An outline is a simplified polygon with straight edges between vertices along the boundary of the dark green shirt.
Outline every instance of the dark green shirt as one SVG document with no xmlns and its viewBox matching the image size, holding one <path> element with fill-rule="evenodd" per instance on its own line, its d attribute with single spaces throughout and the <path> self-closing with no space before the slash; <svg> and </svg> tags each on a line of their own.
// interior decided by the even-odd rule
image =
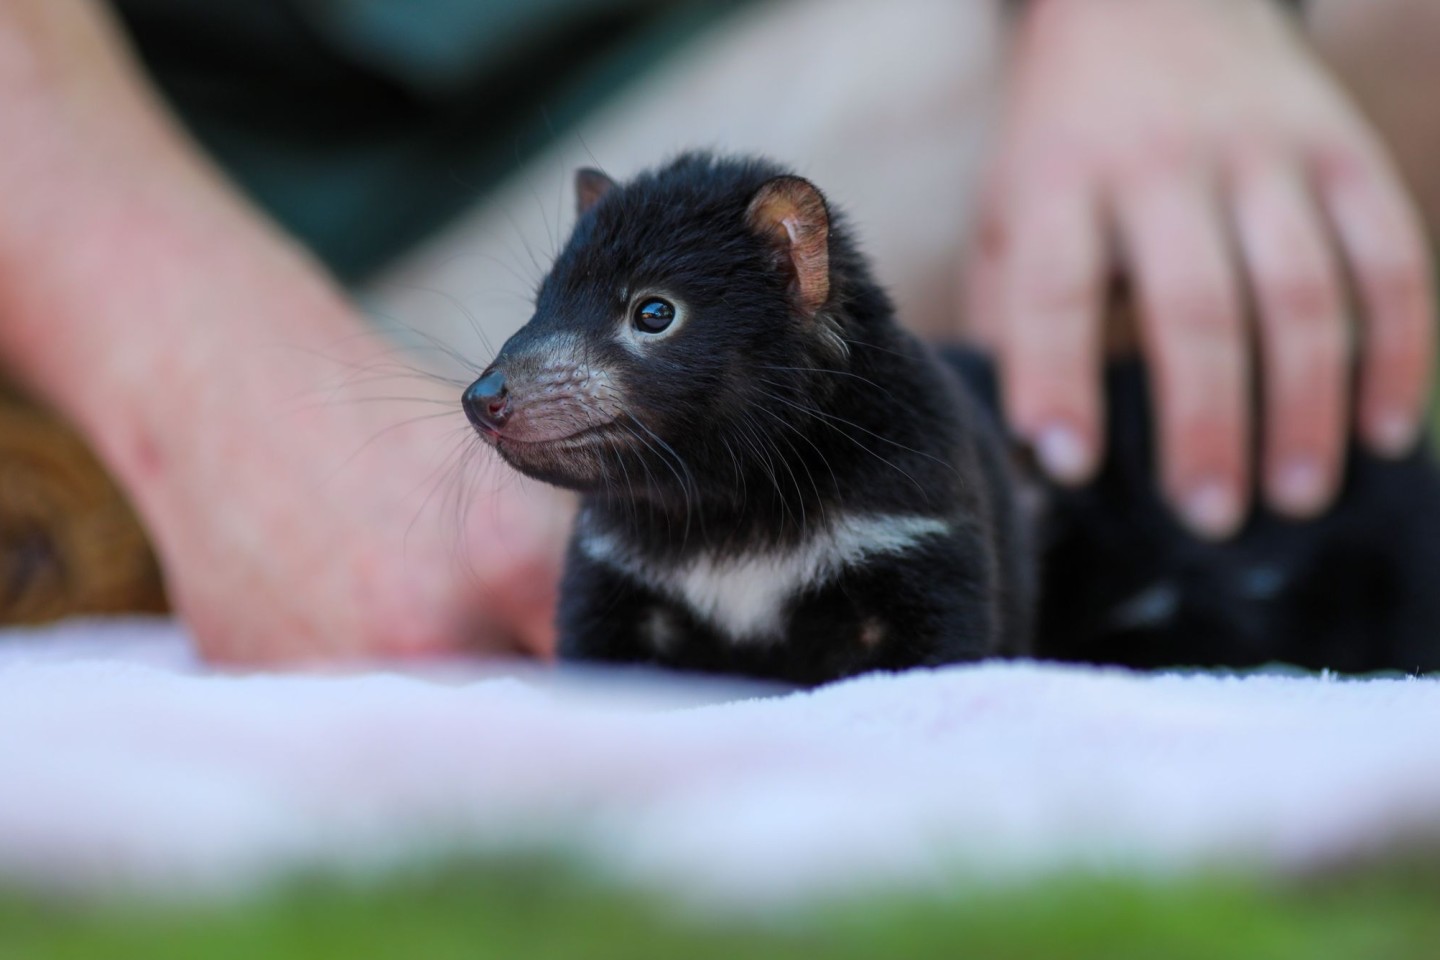
<svg viewBox="0 0 1440 960">
<path fill-rule="evenodd" d="M 313 250 L 346 282 L 360 280 L 446 222 L 624 83 L 678 46 L 739 0 L 165 0 L 114 0 L 148 69 L 194 135 L 243 189 Z"/>
</svg>

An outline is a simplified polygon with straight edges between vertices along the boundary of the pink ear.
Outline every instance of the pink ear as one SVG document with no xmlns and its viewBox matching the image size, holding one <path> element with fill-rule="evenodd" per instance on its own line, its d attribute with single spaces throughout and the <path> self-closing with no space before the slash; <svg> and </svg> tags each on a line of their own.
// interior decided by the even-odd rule
<svg viewBox="0 0 1440 960">
<path fill-rule="evenodd" d="M 812 316 L 824 305 L 829 293 L 828 237 L 829 219 L 824 199 L 816 187 L 804 178 L 782 175 L 766 182 L 755 195 L 748 207 L 746 217 L 751 229 L 771 243 L 791 276 L 796 306 L 807 316 Z"/>
<path fill-rule="evenodd" d="M 582 216 L 587 212 L 615 185 L 615 181 L 601 171 L 591 168 L 581 168 L 576 171 L 575 180 L 577 199 L 577 215 Z"/>
</svg>

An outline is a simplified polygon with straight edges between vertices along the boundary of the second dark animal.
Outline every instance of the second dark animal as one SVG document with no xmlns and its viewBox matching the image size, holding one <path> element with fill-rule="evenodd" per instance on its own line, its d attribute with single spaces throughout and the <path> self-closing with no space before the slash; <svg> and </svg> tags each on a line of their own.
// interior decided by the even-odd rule
<svg viewBox="0 0 1440 960">
<path fill-rule="evenodd" d="M 1414 673 L 1440 670 L 1440 473 L 1427 443 L 1400 459 L 1382 459 L 1352 445 L 1339 498 L 1329 513 L 1298 523 L 1258 506 L 1238 535 L 1223 542 L 1205 542 L 1190 535 L 1172 514 L 1156 482 L 1150 399 L 1144 369 L 1137 359 L 1112 360 L 1106 378 L 1108 454 L 1100 474 L 1085 488 L 1048 490 L 1036 531 L 1042 566 L 1041 599 L 1034 652 L 1044 658 L 1148 668 L 1180 666 L 1244 668 L 1278 663 L 1348 672 L 1392 670 Z M 947 357 L 994 411 L 998 403 L 991 363 L 975 353 L 948 350 Z"/>
</svg>

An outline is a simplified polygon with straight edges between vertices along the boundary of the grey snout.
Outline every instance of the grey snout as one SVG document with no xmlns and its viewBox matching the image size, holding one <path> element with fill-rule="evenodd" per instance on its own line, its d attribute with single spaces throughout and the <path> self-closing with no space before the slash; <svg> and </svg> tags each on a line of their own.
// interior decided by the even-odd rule
<svg viewBox="0 0 1440 960">
<path fill-rule="evenodd" d="M 504 372 L 498 369 L 491 369 L 471 384 L 462 395 L 462 405 L 469 421 L 483 435 L 494 434 L 502 428 L 510 415 L 509 393 Z"/>
<path fill-rule="evenodd" d="M 505 344 L 488 369 L 463 392 L 462 404 L 468 419 L 485 441 L 512 451 L 521 444 L 542 444 L 565 439 L 615 419 L 621 412 L 619 391 L 611 384 L 609 372 L 578 361 L 583 354 L 580 340 L 573 336 L 550 336 L 537 338 L 524 329 Z"/>
</svg>

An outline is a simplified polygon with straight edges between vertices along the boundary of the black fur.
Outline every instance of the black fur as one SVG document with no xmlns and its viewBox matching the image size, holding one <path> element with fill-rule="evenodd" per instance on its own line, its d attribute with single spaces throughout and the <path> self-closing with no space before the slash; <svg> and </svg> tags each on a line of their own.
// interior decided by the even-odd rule
<svg viewBox="0 0 1440 960">
<path fill-rule="evenodd" d="M 555 448 L 507 442 L 501 432 L 487 435 L 511 464 L 532 476 L 583 492 L 583 507 L 563 579 L 560 616 L 561 656 L 748 674 L 810 685 L 871 669 L 945 663 L 1026 650 L 1033 599 L 1029 557 L 1001 437 L 991 417 L 926 348 L 896 325 L 892 307 L 832 209 L 829 218 L 829 294 L 818 320 L 798 315 L 789 277 L 771 245 L 747 225 L 746 208 L 764 184 L 788 172 L 764 161 L 689 154 L 608 192 L 583 216 L 541 287 L 532 320 L 505 345 L 487 374 L 500 370 L 515 386 L 517 404 L 534 403 L 537 357 L 553 355 L 558 334 L 586 371 L 604 370 L 622 413 L 587 440 Z M 940 518 L 950 525 L 950 534 L 928 537 L 906 552 L 869 559 L 795 598 L 785 608 L 782 636 L 737 643 L 640 578 L 595 561 L 580 546 L 586 534 L 607 534 L 653 567 L 672 568 L 702 554 L 724 560 L 794 546 L 835 517 L 859 514 Z M 662 293 L 686 305 L 685 327 L 638 355 L 614 338 L 632 297 L 640 290 Z M 659 646 L 646 639 L 658 615 L 672 641 Z M 590 408 L 573 407 L 576 427 L 591 423 Z"/>
<path fill-rule="evenodd" d="M 1108 375 L 1109 450 L 1098 480 L 1083 489 L 1044 488 L 1040 517 L 1021 518 L 1016 474 L 999 430 L 993 368 L 978 354 L 950 350 L 944 364 L 895 324 L 892 308 L 835 212 L 830 211 L 828 316 L 845 348 L 797 311 L 791 281 L 771 245 L 747 226 L 746 207 L 765 183 L 787 172 L 767 162 L 691 154 L 606 192 L 592 174 L 581 185 L 592 200 L 539 292 L 535 314 L 485 373 L 503 373 L 518 404 L 549 405 L 551 433 L 584 430 L 579 440 L 525 444 L 476 423 L 517 470 L 584 494 L 563 583 L 560 616 L 562 656 L 748 674 L 810 685 L 864 671 L 1027 653 L 1033 618 L 1038 620 L 1033 653 L 1053 659 L 1136 666 L 1248 666 L 1278 661 L 1347 671 L 1440 669 L 1440 476 L 1427 449 L 1395 462 L 1351 451 L 1345 489 L 1330 516 L 1294 524 L 1259 508 L 1239 536 L 1223 544 L 1199 542 L 1178 525 L 1156 489 L 1144 375 L 1137 363 L 1114 363 Z M 579 546 L 587 532 L 611 535 L 653 568 L 670 569 L 700 555 L 732 559 L 793 545 L 840 513 L 942 517 L 953 529 L 898 556 L 872 558 L 794 599 L 785 609 L 783 636 L 737 643 L 642 577 L 595 561 Z M 613 336 L 636 292 L 662 292 L 689 307 L 683 332 L 638 353 Z M 538 357 L 555 353 L 555 336 L 569 337 L 562 361 L 608 373 L 607 389 L 584 397 L 571 381 L 547 382 Z M 878 622 L 884 640 L 869 646 L 860 637 Z M 1031 537 L 1040 556 L 1040 597 L 1036 596 Z M 657 616 L 670 642 L 651 642 Z"/>
<path fill-rule="evenodd" d="M 1085 489 L 1052 489 L 1038 536 L 1042 554 L 1042 597 L 1035 653 L 1046 658 L 1141 667 L 1245 667 L 1281 662 L 1314 669 L 1424 672 L 1440 668 L 1440 474 L 1427 446 L 1398 461 L 1383 460 L 1354 447 L 1348 457 L 1345 486 L 1332 512 L 1311 522 L 1292 522 L 1260 507 L 1236 538 L 1220 544 L 1198 541 L 1179 526 L 1162 499 L 1154 477 L 1149 399 L 1143 369 L 1137 361 L 1112 362 L 1107 381 L 1109 451 L 1100 476 Z M 994 406 L 996 393 L 990 363 L 973 353 L 954 351 L 946 355 L 979 396 Z"/>
</svg>

